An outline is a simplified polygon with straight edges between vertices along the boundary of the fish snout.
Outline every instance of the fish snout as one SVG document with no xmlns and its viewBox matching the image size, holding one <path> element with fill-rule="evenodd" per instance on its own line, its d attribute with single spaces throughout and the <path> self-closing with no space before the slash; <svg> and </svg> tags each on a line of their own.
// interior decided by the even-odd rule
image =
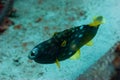
<svg viewBox="0 0 120 80">
<path fill-rule="evenodd" d="M 32 60 L 35 59 L 38 53 L 38 48 L 33 48 L 31 52 L 29 53 L 28 58 Z"/>
</svg>

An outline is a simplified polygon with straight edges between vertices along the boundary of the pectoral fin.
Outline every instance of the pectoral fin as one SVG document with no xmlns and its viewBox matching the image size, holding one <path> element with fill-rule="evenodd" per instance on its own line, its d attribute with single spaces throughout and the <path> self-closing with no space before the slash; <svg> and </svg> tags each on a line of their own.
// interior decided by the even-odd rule
<svg viewBox="0 0 120 80">
<path fill-rule="evenodd" d="M 80 50 L 79 50 L 71 57 L 69 58 L 72 60 L 76 60 L 80 58 Z"/>
<path fill-rule="evenodd" d="M 89 41 L 86 45 L 88 46 L 92 46 L 93 45 L 93 41 Z"/>
<path fill-rule="evenodd" d="M 55 62 L 58 68 L 60 68 L 60 64 L 57 58 Z"/>
</svg>

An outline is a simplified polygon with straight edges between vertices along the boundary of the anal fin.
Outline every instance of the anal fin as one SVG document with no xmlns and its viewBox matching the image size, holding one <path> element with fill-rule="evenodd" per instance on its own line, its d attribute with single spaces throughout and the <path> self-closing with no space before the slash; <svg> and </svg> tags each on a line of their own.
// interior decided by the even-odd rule
<svg viewBox="0 0 120 80">
<path fill-rule="evenodd" d="M 72 60 L 76 60 L 80 58 L 80 50 L 77 50 L 79 51 L 75 51 L 77 52 L 71 57 L 69 58 Z"/>
<path fill-rule="evenodd" d="M 86 45 L 88 46 L 92 46 L 93 45 L 93 41 L 89 41 Z"/>
</svg>

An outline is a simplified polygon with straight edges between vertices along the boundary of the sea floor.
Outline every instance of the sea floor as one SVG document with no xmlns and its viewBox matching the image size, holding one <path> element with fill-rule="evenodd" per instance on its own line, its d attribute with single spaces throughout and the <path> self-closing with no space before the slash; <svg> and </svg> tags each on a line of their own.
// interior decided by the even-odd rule
<svg viewBox="0 0 120 80">
<path fill-rule="evenodd" d="M 10 19 L 15 22 L 15 24 L 9 27 L 4 33 L 0 35 L 0 80 L 76 80 L 76 79 L 79 75 L 83 73 L 93 64 L 108 52 L 111 47 L 118 41 L 120 41 L 120 17 L 119 19 L 120 13 L 119 9 L 120 5 L 120 1 L 118 0 L 15 0 L 14 7 L 17 11 L 16 15 L 18 16 Z M 72 27 L 90 23 L 93 19 L 93 17 L 98 16 L 100 15 L 104 16 L 105 20 L 105 23 L 101 25 L 99 30 L 96 36 L 93 40 L 94 43 L 93 46 L 85 46 L 81 48 L 81 55 L 80 59 L 76 60 L 67 60 L 60 62 L 61 67 L 59 70 L 56 65 L 57 64 L 39 64 L 35 62 L 28 59 L 28 55 L 32 48 L 36 45 L 50 38 L 54 33 L 55 32 L 64 30 Z"/>
</svg>

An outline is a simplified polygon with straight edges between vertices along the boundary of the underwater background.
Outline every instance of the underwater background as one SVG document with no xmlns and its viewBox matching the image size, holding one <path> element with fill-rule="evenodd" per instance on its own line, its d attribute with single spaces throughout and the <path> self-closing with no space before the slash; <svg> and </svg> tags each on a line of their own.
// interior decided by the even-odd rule
<svg viewBox="0 0 120 80">
<path fill-rule="evenodd" d="M 103 56 L 109 51 L 116 42 L 120 41 L 120 17 L 119 19 L 120 13 L 119 9 L 120 5 L 120 1 L 118 0 L 10 0 L 15 2 L 13 6 L 16 10 L 15 17 L 9 17 L 10 20 L 14 22 L 14 24 L 8 27 L 5 31 L 0 34 L 0 80 L 77 80 L 79 76 L 89 69 L 89 67 L 93 65 L 95 63 Z M 32 49 L 33 47 L 42 42 L 49 39 L 56 32 L 71 28 L 75 26 L 79 26 L 81 25 L 88 24 L 92 21 L 95 16 L 103 16 L 105 19 L 105 23 L 101 25 L 96 36 L 95 36 L 93 40 L 94 44 L 91 46 L 84 46 L 81 48 L 81 52 L 80 59 L 76 60 L 72 60 L 68 59 L 60 62 L 61 66 L 59 70 L 56 64 L 40 64 L 35 62 L 31 60 L 29 60 L 28 55 Z M 10 1 L 8 0 L 2 0 L 5 1 Z M 5 26 L 5 24 L 0 26 Z M 2 15 L 1 13 L 0 16 Z"/>
</svg>

